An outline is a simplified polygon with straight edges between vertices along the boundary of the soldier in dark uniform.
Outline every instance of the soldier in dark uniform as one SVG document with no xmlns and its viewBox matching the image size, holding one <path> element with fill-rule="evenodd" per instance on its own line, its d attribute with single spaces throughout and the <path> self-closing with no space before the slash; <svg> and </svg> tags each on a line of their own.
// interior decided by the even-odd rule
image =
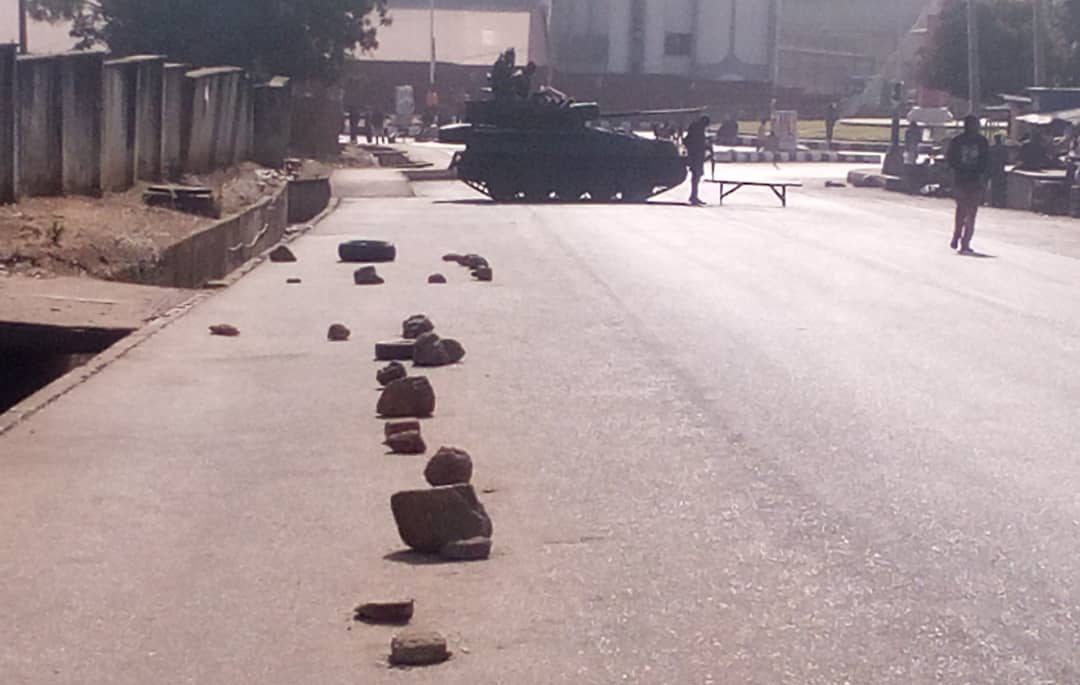
<svg viewBox="0 0 1080 685">
<path fill-rule="evenodd" d="M 683 141 L 687 151 L 687 162 L 691 176 L 691 195 L 689 201 L 691 205 L 702 206 L 706 204 L 699 198 L 699 185 L 704 173 L 704 166 L 708 143 L 706 135 L 706 130 L 710 122 L 709 116 L 702 116 L 689 126 Z"/>
</svg>

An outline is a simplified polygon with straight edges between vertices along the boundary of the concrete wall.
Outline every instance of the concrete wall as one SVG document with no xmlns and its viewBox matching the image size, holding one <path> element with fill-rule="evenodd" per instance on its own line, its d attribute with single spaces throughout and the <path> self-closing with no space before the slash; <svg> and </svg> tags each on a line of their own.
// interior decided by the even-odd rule
<svg viewBox="0 0 1080 685">
<path fill-rule="evenodd" d="M 183 150 L 184 96 L 186 81 L 186 74 L 190 69 L 190 65 L 177 63 L 167 63 L 163 70 L 161 146 L 161 167 L 163 176 L 169 179 L 177 179 L 183 171 Z"/>
<path fill-rule="evenodd" d="M 236 137 L 241 101 L 241 91 L 247 80 L 242 70 L 234 67 L 218 67 L 187 72 L 187 85 L 185 89 L 185 106 L 189 108 L 185 115 L 185 170 L 198 173 L 208 171 L 216 167 L 231 164 L 236 157 Z"/>
<path fill-rule="evenodd" d="M 136 56 L 105 63 L 105 142 L 102 162 L 106 188 L 113 191 L 122 191 L 132 187 L 137 180 L 158 180 L 162 175 L 162 143 L 164 88 L 164 58 L 157 56 Z"/>
<path fill-rule="evenodd" d="M 16 45 L 0 45 L 0 204 L 15 202 L 16 194 L 16 97 L 15 66 Z"/>
<path fill-rule="evenodd" d="M 102 95 L 104 54 L 99 52 L 67 53 L 59 57 L 61 78 L 62 191 L 67 194 L 100 195 L 102 188 Z"/>
<path fill-rule="evenodd" d="M 268 83 L 254 88 L 253 127 L 253 159 L 263 165 L 275 168 L 281 167 L 287 154 L 291 136 L 292 94 L 291 80 L 284 77 L 276 77 Z"/>
<path fill-rule="evenodd" d="M 25 195 L 56 195 L 62 191 L 62 162 L 63 148 L 62 125 L 62 92 L 59 60 L 51 57 L 21 56 L 16 60 L 17 76 L 18 141 L 19 151 L 17 165 L 19 170 L 18 192 Z"/>
</svg>

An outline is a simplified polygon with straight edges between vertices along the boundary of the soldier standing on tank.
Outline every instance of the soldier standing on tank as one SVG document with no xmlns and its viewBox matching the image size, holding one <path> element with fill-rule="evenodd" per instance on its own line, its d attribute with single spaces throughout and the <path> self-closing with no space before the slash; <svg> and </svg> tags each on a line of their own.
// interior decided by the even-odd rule
<svg viewBox="0 0 1080 685">
<path fill-rule="evenodd" d="M 704 173 L 704 166 L 707 148 L 706 130 L 710 122 L 709 116 L 702 116 L 689 126 L 683 142 L 687 150 L 687 162 L 691 176 L 691 195 L 688 203 L 694 206 L 702 206 L 707 204 L 699 198 L 699 185 Z"/>
</svg>

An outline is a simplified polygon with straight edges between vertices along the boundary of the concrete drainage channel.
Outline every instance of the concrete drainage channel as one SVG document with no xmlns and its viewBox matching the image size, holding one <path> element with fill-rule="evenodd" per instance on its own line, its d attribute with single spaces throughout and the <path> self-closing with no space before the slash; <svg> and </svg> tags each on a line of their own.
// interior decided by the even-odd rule
<svg viewBox="0 0 1080 685">
<path fill-rule="evenodd" d="M 294 239 L 334 210 L 329 197 L 329 178 L 302 181 L 234 216 L 226 218 L 172 246 L 157 263 L 141 274 L 132 274 L 135 283 L 117 283 L 78 278 L 33 279 L 30 283 L 0 278 L 0 351 L 0 368 L 4 373 L 0 386 L 0 435 L 86 379 L 142 339 L 137 335 L 117 346 L 133 333 L 150 335 L 158 329 L 146 325 L 197 301 L 206 294 L 196 288 L 229 284 L 256 266 L 272 246 Z M 307 221 L 311 223 L 290 228 L 290 224 Z"/>
</svg>

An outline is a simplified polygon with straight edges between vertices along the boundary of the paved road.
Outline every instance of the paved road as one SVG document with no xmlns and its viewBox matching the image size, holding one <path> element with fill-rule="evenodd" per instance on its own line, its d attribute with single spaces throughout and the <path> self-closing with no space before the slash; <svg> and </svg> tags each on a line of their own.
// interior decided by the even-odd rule
<svg viewBox="0 0 1080 685">
<path fill-rule="evenodd" d="M 417 184 L 416 197 L 353 200 L 296 245 L 297 265 L 268 264 L 194 310 L 0 440 L 0 672 L 4 683 L 568 683 L 1015 684 L 1080 682 L 1080 365 L 1079 227 L 1071 222 L 990 211 L 976 245 L 988 258 L 958 258 L 947 249 L 948 204 L 820 186 L 836 167 L 762 168 L 730 172 L 802 176 L 809 182 L 784 211 L 766 191 L 741 190 L 722 208 L 692 209 L 659 201 L 650 206 L 493 206 L 451 183 Z M 418 310 L 469 348 L 466 364 L 429 373 L 440 397 L 437 416 L 424 424 L 428 442 L 469 448 L 497 532 L 495 557 L 473 565 L 416 564 L 402 557 L 387 503 L 391 491 L 420 484 L 423 459 L 385 456 L 380 449 L 370 346 Z M 418 598 L 417 622 L 446 631 L 457 655 L 443 667 L 405 672 L 384 667 L 391 630 L 350 625 L 349 608 L 362 599 L 399 594 Z M 346 235 L 396 239 L 401 259 L 383 268 L 387 286 L 357 289 L 333 252 Z M 451 250 L 483 252 L 495 266 L 496 282 L 479 285 L 438 259 Z M 354 328 L 353 343 L 325 343 L 325 327 L 338 319 Z M 210 338 L 205 327 L 225 320 L 243 329 L 237 340 Z M 425 276 L 441 268 L 451 281 L 428 287 Z"/>
</svg>

